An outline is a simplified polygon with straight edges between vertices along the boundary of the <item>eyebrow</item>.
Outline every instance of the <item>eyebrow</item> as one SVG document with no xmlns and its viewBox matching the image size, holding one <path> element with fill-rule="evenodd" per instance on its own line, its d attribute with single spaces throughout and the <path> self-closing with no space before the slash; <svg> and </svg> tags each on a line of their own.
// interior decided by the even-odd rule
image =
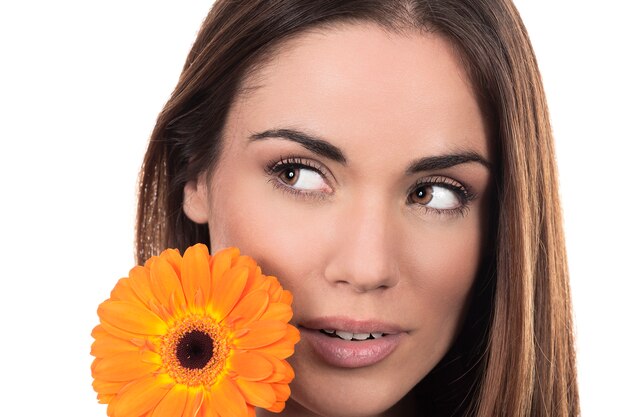
<svg viewBox="0 0 626 417">
<path fill-rule="evenodd" d="M 346 157 L 341 150 L 324 139 L 307 134 L 300 131 L 289 129 L 276 129 L 253 134 L 248 138 L 252 141 L 262 140 L 269 138 L 281 138 L 295 142 L 301 145 L 310 151 L 327 158 L 345 165 L 347 161 Z"/>
<path fill-rule="evenodd" d="M 445 169 L 458 165 L 466 163 L 476 162 L 491 170 L 492 164 L 479 154 L 471 151 L 457 153 L 426 157 L 413 161 L 406 170 L 406 174 L 408 175 L 424 171 L 429 171 Z"/>
<path fill-rule="evenodd" d="M 347 159 L 341 150 L 324 139 L 291 129 L 275 129 L 253 134 L 249 138 L 250 141 L 256 141 L 271 138 L 277 138 L 284 139 L 295 142 L 314 153 L 345 165 L 347 163 Z M 457 153 L 425 157 L 412 162 L 406 170 L 407 175 L 414 174 L 423 171 L 441 170 L 465 163 L 477 162 L 491 170 L 492 164 L 479 154 L 471 151 Z"/>
</svg>

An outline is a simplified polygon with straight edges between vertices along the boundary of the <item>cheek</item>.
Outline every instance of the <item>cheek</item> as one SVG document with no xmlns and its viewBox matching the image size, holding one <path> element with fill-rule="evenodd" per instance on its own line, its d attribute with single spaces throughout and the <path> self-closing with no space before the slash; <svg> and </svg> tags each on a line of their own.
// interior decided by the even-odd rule
<svg viewBox="0 0 626 417">
<path fill-rule="evenodd" d="M 409 245 L 416 249 L 407 255 L 407 259 L 413 259 L 411 271 L 405 274 L 412 277 L 409 281 L 414 302 L 417 306 L 416 315 L 423 326 L 423 330 L 431 334 L 432 338 L 449 343 L 459 329 L 467 304 L 470 292 L 478 271 L 482 252 L 481 243 L 482 237 L 481 224 L 477 219 L 463 219 L 458 226 L 448 229 L 427 229 L 419 234 L 411 235 Z"/>
<path fill-rule="evenodd" d="M 429 245 L 422 250 L 418 256 L 421 260 L 419 270 L 425 270 L 420 281 L 426 291 L 431 290 L 443 301 L 456 300 L 464 295 L 473 282 L 479 263 L 481 248 L 480 232 L 477 227 L 465 227 L 460 231 L 452 233 L 441 233 L 435 238 L 429 240 Z"/>
<path fill-rule="evenodd" d="M 311 274 L 308 267 L 316 261 L 311 258 L 320 253 L 324 246 L 319 237 L 319 226 L 325 223 L 324 218 L 313 212 L 309 213 L 312 209 L 269 185 L 263 175 L 258 173 L 249 174 L 224 171 L 216 175 L 213 191 L 210 197 L 209 231 L 210 229 L 212 252 L 232 245 L 240 248 L 241 253 L 253 257 L 262 268 L 264 273 L 277 276 L 286 289 L 294 290 L 291 281 L 296 277 L 300 280 L 303 273 Z"/>
</svg>

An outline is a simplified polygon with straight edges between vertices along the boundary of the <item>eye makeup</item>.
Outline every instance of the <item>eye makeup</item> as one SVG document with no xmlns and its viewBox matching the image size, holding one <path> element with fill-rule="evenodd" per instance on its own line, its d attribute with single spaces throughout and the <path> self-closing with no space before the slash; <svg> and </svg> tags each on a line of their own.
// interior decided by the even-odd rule
<svg viewBox="0 0 626 417">
<path fill-rule="evenodd" d="M 314 160 L 297 156 L 281 157 L 277 160 L 273 160 L 268 163 L 265 168 L 265 172 L 268 177 L 268 181 L 276 188 L 283 191 L 300 198 L 320 200 L 329 197 L 334 191 L 330 185 L 328 179 L 331 175 L 324 165 Z M 297 183 L 302 183 L 299 187 Z"/>
<path fill-rule="evenodd" d="M 309 200 L 323 200 L 331 196 L 335 192 L 328 179 L 333 177 L 329 170 L 322 164 L 312 159 L 292 155 L 285 157 L 281 156 L 276 160 L 272 160 L 267 163 L 264 169 L 270 183 L 277 189 L 285 192 L 294 197 Z M 476 199 L 477 195 L 471 191 L 470 187 L 450 177 L 438 175 L 432 175 L 420 179 L 410 187 L 407 193 L 406 204 L 415 210 L 427 215 L 463 216 L 467 214 L 470 202 Z"/>
<path fill-rule="evenodd" d="M 477 194 L 471 191 L 470 188 L 458 181 L 449 177 L 439 176 L 430 176 L 421 179 L 409 190 L 407 198 L 407 204 L 416 209 L 428 214 L 460 216 L 466 215 L 469 209 L 469 203 L 477 198 Z M 437 203 L 440 205 L 451 207 L 436 207 Z M 433 202 L 436 204 L 431 204 L 435 199 L 440 200 Z"/>
</svg>

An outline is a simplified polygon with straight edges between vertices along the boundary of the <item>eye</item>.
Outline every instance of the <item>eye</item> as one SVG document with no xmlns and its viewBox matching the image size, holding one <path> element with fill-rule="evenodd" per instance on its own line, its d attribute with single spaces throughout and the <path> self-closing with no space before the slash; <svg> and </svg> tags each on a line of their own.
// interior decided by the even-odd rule
<svg viewBox="0 0 626 417">
<path fill-rule="evenodd" d="M 449 177 L 429 177 L 423 179 L 411 189 L 407 198 L 407 203 L 416 207 L 439 214 L 464 214 L 468 208 L 469 202 L 473 200 L 477 195 L 469 192 L 467 188 L 459 182 Z"/>
<path fill-rule="evenodd" d="M 310 168 L 293 164 L 282 167 L 282 169 L 278 174 L 278 179 L 286 185 L 295 189 L 309 191 L 319 190 L 327 188 L 324 178 L 316 171 Z"/>
<path fill-rule="evenodd" d="M 461 203 L 459 198 L 455 192 L 442 186 L 432 185 L 426 185 L 418 187 L 411 195 L 410 199 L 412 203 L 430 207 L 430 208 L 442 210 L 449 210 L 457 208 Z"/>
<path fill-rule="evenodd" d="M 294 156 L 285 158 L 283 157 L 276 161 L 270 161 L 265 170 L 270 182 L 277 188 L 299 197 L 306 198 L 324 198 L 334 192 L 328 181 L 330 173 L 324 165 L 316 161 Z"/>
</svg>

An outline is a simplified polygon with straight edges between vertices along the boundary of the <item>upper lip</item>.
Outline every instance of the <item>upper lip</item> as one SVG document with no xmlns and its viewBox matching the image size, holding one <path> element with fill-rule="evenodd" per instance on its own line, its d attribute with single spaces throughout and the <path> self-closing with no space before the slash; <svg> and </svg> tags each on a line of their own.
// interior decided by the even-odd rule
<svg viewBox="0 0 626 417">
<path fill-rule="evenodd" d="M 300 326 L 310 329 L 317 330 L 326 329 L 339 330 L 354 333 L 378 333 L 393 334 L 405 331 L 400 326 L 375 319 L 357 319 L 339 316 L 337 317 L 322 317 L 307 319 L 300 322 Z"/>
</svg>

